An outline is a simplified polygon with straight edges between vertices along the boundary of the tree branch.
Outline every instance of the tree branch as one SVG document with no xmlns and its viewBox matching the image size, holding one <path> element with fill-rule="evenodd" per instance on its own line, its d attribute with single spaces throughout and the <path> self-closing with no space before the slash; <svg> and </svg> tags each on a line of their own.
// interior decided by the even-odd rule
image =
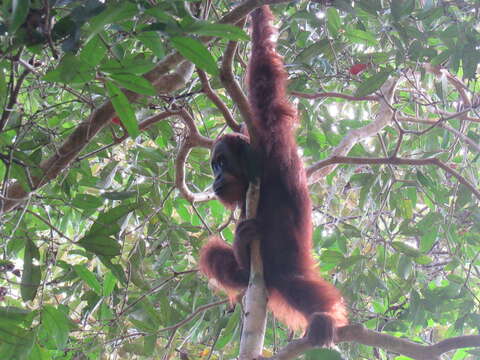
<svg viewBox="0 0 480 360">
<path fill-rule="evenodd" d="M 308 94 L 310 93 L 304 93 L 296 91 L 292 91 L 290 94 L 301 98 L 312 99 L 317 99 L 333 97 L 344 99 L 352 101 L 380 101 L 380 96 L 374 95 L 358 97 L 351 95 L 344 94 L 335 92 L 327 92 Z"/>
<path fill-rule="evenodd" d="M 76 159 L 85 146 L 110 122 L 115 113 L 111 102 L 107 101 L 92 112 L 89 118 L 81 122 L 73 132 L 57 150 L 55 154 L 41 163 L 39 167 L 44 176 L 32 178 L 32 188 L 27 190 L 22 187 L 19 182 L 15 182 L 10 185 L 7 190 L 4 198 L 0 199 L 0 215 L 13 209 L 28 197 L 30 193 L 36 190 L 58 176 L 63 170 L 67 169 L 71 162 Z M 160 76 L 161 72 L 156 72 L 159 78 L 154 82 L 158 90 L 161 90 L 161 83 L 170 89 L 172 88 L 172 74 L 164 74 Z M 125 90 L 124 93 L 131 102 L 138 100 L 142 96 L 131 91 Z M 177 69 L 177 73 L 184 72 L 190 65 L 187 63 L 182 63 Z M 164 65 L 163 70 L 168 71 L 170 65 Z M 177 78 L 185 80 L 180 74 Z M 170 64 L 166 59 L 165 63 Z"/>
<path fill-rule="evenodd" d="M 199 133 L 192 117 L 185 109 L 180 109 L 177 113 L 182 119 L 188 129 L 188 132 L 180 146 L 180 148 L 175 161 L 175 166 L 176 170 L 175 175 L 175 185 L 185 199 L 190 202 L 200 202 L 212 200 L 216 197 L 213 192 L 194 193 L 189 190 L 185 180 L 185 166 L 189 153 L 193 147 L 197 147 L 212 148 L 214 141 L 203 136 Z"/>
<path fill-rule="evenodd" d="M 346 342 L 353 342 L 369 346 L 380 348 L 384 350 L 410 357 L 417 360 L 440 360 L 440 356 L 449 351 L 462 348 L 473 347 L 480 347 L 480 335 L 463 336 L 447 339 L 439 342 L 433 345 L 424 345 L 413 342 L 409 340 L 370 330 L 359 324 L 355 324 L 342 327 L 337 329 L 335 343 Z M 261 359 L 280 360 L 287 360 L 294 359 L 312 347 L 306 338 L 302 338 L 291 342 L 274 356 Z"/>
<path fill-rule="evenodd" d="M 471 190 L 474 195 L 480 200 L 480 190 L 478 189 L 455 170 L 450 167 L 437 158 L 411 159 L 394 157 L 386 158 L 370 158 L 354 157 L 332 156 L 324 160 L 318 162 L 311 166 L 312 171 L 316 171 L 334 164 L 353 164 L 364 165 L 371 164 L 410 165 L 419 166 L 434 165 L 439 167 L 456 178 L 459 182 Z"/>
<path fill-rule="evenodd" d="M 452 133 L 470 146 L 474 150 L 480 153 L 480 145 L 472 139 L 463 133 L 454 128 L 453 128 L 442 122 L 438 123 L 441 119 L 435 120 L 427 120 L 417 119 L 413 117 L 403 116 L 397 116 L 397 121 L 408 122 L 419 123 L 428 125 L 432 126 L 438 124 L 437 126 L 446 130 Z"/>
<path fill-rule="evenodd" d="M 220 79 L 227 92 L 236 105 L 238 106 L 240 113 L 250 132 L 252 125 L 252 115 L 250 105 L 247 97 L 244 93 L 241 87 L 235 78 L 233 70 L 233 61 L 237 48 L 238 42 L 234 41 L 230 41 L 228 44 L 224 55 L 220 72 Z M 239 26 L 243 27 L 245 19 L 240 22 Z"/>
<path fill-rule="evenodd" d="M 256 359 L 262 353 L 267 321 L 267 292 L 263 272 L 263 264 L 260 249 L 260 238 L 253 238 L 250 247 L 250 275 L 248 287 L 244 299 L 244 321 L 241 338 L 239 360 L 247 360 Z M 260 193 L 260 181 L 258 180 L 249 184 L 247 195 L 247 204 L 246 219 L 252 219 L 256 217 L 257 210 Z"/>
<path fill-rule="evenodd" d="M 40 168 L 43 172 L 42 178 L 34 178 L 31 189 L 25 189 L 16 181 L 9 185 L 4 197 L 0 198 L 0 215 L 15 208 L 27 198 L 34 191 L 58 176 L 75 159 L 84 148 L 111 120 L 114 115 L 114 111 L 111 101 L 107 102 L 95 109 L 89 118 L 81 122 L 74 131 L 58 149 L 55 154 L 41 163 Z M 172 84 L 172 74 L 167 74 L 177 67 L 177 76 L 173 77 L 180 82 L 186 78 L 181 76 L 182 72 L 188 74 L 188 70 L 192 65 L 185 61 L 181 54 L 175 51 L 165 57 L 150 71 L 144 75 L 160 93 L 164 91 L 171 91 L 180 87 L 180 83 Z M 257 7 L 267 3 L 275 3 L 286 2 L 286 0 L 274 1 L 247 0 L 219 20 L 219 24 L 236 23 Z M 125 90 L 124 93 L 131 102 L 138 100 L 141 95 Z M 207 43 L 211 41 L 212 37 L 201 37 L 202 42 Z"/>
<path fill-rule="evenodd" d="M 237 132 L 241 132 L 241 126 L 234 120 L 233 116 L 228 108 L 225 104 L 220 98 L 214 91 L 211 87 L 206 74 L 203 70 L 197 68 L 197 72 L 202 83 L 202 90 L 207 96 L 217 107 L 220 111 L 224 117 L 227 124 L 233 131 Z"/>
<path fill-rule="evenodd" d="M 380 106 L 375 120 L 371 123 L 361 128 L 352 130 L 345 136 L 337 147 L 335 147 L 331 153 L 331 157 L 336 157 L 346 155 L 354 145 L 363 139 L 376 134 L 391 122 L 393 112 L 391 105 L 394 92 L 398 83 L 398 79 L 389 79 L 381 87 L 380 91 L 383 96 L 379 98 L 380 102 Z M 307 168 L 307 174 L 310 184 L 314 183 L 327 175 L 335 169 L 336 165 L 318 167 L 314 165 Z"/>
</svg>

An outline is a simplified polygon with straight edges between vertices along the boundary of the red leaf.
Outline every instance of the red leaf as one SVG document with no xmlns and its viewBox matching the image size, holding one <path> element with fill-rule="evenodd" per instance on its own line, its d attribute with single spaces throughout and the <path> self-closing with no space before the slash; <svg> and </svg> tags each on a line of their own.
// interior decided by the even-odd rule
<svg viewBox="0 0 480 360">
<path fill-rule="evenodd" d="M 359 74 L 360 73 L 365 70 L 368 66 L 368 64 L 359 63 L 357 64 L 352 65 L 349 69 L 350 74 L 355 75 Z"/>
</svg>

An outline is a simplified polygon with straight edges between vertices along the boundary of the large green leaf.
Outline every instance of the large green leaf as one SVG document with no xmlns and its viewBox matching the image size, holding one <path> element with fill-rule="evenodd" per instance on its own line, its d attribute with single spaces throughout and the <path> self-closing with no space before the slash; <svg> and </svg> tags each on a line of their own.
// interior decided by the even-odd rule
<svg viewBox="0 0 480 360">
<path fill-rule="evenodd" d="M 249 36 L 240 28 L 236 26 L 225 24 L 215 24 L 201 21 L 197 21 L 185 27 L 184 30 L 187 32 L 205 36 L 213 36 L 220 37 L 224 38 L 228 40 L 249 40 Z"/>
<path fill-rule="evenodd" d="M 24 265 L 22 274 L 21 287 L 21 291 L 22 299 L 25 301 L 33 300 L 37 293 L 38 287 L 40 286 L 41 276 L 41 270 L 40 266 L 34 264 L 34 260 L 40 260 L 40 254 L 38 249 L 35 245 L 32 240 L 28 239 L 27 238 L 24 253 Z"/>
<path fill-rule="evenodd" d="M 24 23 L 27 18 L 30 6 L 30 0 L 12 0 L 11 3 L 12 8 L 11 9 L 12 13 L 11 13 L 9 29 L 10 32 L 13 33 Z"/>
<path fill-rule="evenodd" d="M 341 20 L 337 10 L 333 7 L 329 7 L 326 14 L 327 16 L 327 26 L 331 35 L 336 36 L 341 26 Z"/>
<path fill-rule="evenodd" d="M 159 58 L 163 58 L 165 55 L 165 51 L 163 43 L 160 37 L 157 32 L 151 31 L 147 31 L 138 34 L 137 37 L 139 40 Z"/>
<path fill-rule="evenodd" d="M 201 42 L 197 40 L 192 38 L 182 37 L 175 37 L 171 39 L 172 45 L 186 58 L 191 61 L 200 68 L 204 70 L 213 75 L 218 75 L 218 69 L 216 64 L 216 60 L 212 56 L 208 50 Z"/>
<path fill-rule="evenodd" d="M 87 33 L 87 38 L 86 42 L 90 41 L 94 36 L 103 31 L 106 26 L 116 22 L 129 19 L 137 14 L 137 9 L 135 4 L 127 1 L 122 1 L 118 2 L 113 2 L 102 12 L 98 15 L 93 18 L 89 21 L 89 27 Z"/>
<path fill-rule="evenodd" d="M 359 85 L 355 93 L 355 96 L 359 97 L 368 95 L 374 92 L 380 88 L 385 82 L 388 78 L 390 74 L 390 70 L 383 70 L 366 79 Z"/>
<path fill-rule="evenodd" d="M 140 133 L 134 110 L 128 99 L 122 91 L 111 81 L 107 81 L 105 84 L 107 91 L 112 102 L 114 108 L 122 123 L 126 128 L 128 133 L 132 138 L 136 138 Z"/>
<path fill-rule="evenodd" d="M 73 268 L 79 277 L 89 285 L 98 295 L 102 295 L 102 288 L 99 282 L 96 277 L 92 272 L 87 269 L 85 265 L 74 265 Z"/>
<path fill-rule="evenodd" d="M 46 73 L 43 78 L 45 81 L 58 82 L 69 84 L 82 84 L 90 81 L 94 79 L 95 73 L 94 69 L 89 62 L 85 62 L 80 58 L 72 54 L 68 53 L 63 58 L 58 66 L 54 69 Z"/>
<path fill-rule="evenodd" d="M 111 77 L 114 80 L 122 87 L 140 94 L 149 95 L 156 95 L 156 91 L 152 84 L 143 77 L 132 74 L 122 74 L 118 73 L 116 74 L 112 74 Z"/>
<path fill-rule="evenodd" d="M 108 236 L 102 235 L 93 235 L 91 236 L 86 236 L 77 242 L 77 246 L 78 245 L 95 254 L 99 256 L 103 256 L 112 257 L 116 256 L 120 254 L 120 246 L 116 240 Z"/>
<path fill-rule="evenodd" d="M 69 320 L 67 316 L 61 311 L 51 305 L 45 305 L 42 310 L 42 325 L 46 330 L 48 334 L 52 337 L 58 349 L 61 350 L 66 346 L 68 338 L 69 332 Z"/>
</svg>

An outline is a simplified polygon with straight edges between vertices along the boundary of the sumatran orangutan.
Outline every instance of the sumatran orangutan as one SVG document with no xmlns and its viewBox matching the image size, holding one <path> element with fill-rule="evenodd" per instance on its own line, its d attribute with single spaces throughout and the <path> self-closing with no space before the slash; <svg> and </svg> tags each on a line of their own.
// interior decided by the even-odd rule
<svg viewBox="0 0 480 360">
<path fill-rule="evenodd" d="M 305 329 L 311 345 L 321 346 L 332 344 L 335 328 L 347 324 L 346 312 L 341 295 L 335 287 L 321 278 L 311 254 L 312 242 L 311 204 L 307 187 L 306 175 L 297 151 L 294 129 L 297 120 L 296 111 L 286 98 L 286 77 L 281 56 L 276 52 L 274 39 L 275 29 L 272 25 L 273 16 L 268 6 L 264 6 L 252 12 L 252 51 L 248 71 L 249 99 L 253 115 L 254 125 L 262 152 L 254 155 L 259 163 L 261 186 L 256 219 L 245 219 L 245 204 L 249 178 L 248 163 L 252 157 L 248 137 L 240 134 L 228 134 L 219 139 L 214 148 L 211 163 L 215 178 L 213 189 L 218 198 L 229 208 L 241 207 L 241 220 L 236 229 L 233 248 L 221 239 L 213 238 L 201 250 L 200 269 L 208 277 L 212 279 L 232 297 L 248 285 L 250 265 L 249 260 L 249 246 L 251 239 L 259 237 L 266 285 L 269 293 L 268 305 L 276 317 L 293 329 Z"/>
</svg>

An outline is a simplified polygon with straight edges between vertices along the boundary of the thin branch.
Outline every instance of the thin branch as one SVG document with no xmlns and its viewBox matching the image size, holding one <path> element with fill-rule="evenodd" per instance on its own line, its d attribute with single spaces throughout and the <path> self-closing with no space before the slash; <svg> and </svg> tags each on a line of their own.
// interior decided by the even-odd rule
<svg viewBox="0 0 480 360">
<path fill-rule="evenodd" d="M 451 127 L 444 123 L 440 123 L 438 126 L 452 133 L 459 138 L 469 145 L 471 148 L 480 153 L 480 145 L 472 139 L 463 133 L 456 129 Z M 435 124 L 439 121 L 433 121 L 427 120 L 417 119 L 413 117 L 403 116 L 397 116 L 397 120 L 405 122 L 410 122 L 431 125 Z"/>
<path fill-rule="evenodd" d="M 251 129 L 252 121 L 252 115 L 250 105 L 247 97 L 235 78 L 233 70 L 233 62 L 237 48 L 238 42 L 234 41 L 230 41 L 228 44 L 224 54 L 220 74 L 220 79 L 230 97 L 238 107 L 241 115 L 249 130 Z M 242 27 L 246 20 L 244 19 L 239 23 L 239 27 Z"/>
<path fill-rule="evenodd" d="M 367 329 L 362 324 L 355 324 L 343 327 L 337 329 L 335 343 L 346 342 L 353 342 L 364 345 L 371 346 L 395 353 L 407 356 L 417 360 L 440 360 L 440 356 L 449 351 L 462 348 L 476 347 L 480 347 L 480 335 L 461 336 L 444 340 L 432 345 L 423 345 L 411 341 L 386 334 Z M 302 338 L 291 342 L 274 356 L 261 359 L 280 360 L 289 360 L 294 359 L 312 347 L 308 342 L 308 338 Z"/>
<path fill-rule="evenodd" d="M 178 111 L 178 115 L 181 116 L 189 131 L 188 136 L 194 147 L 203 147 L 209 149 L 213 146 L 214 141 L 200 134 L 197 128 L 191 115 L 183 108 Z"/>
<path fill-rule="evenodd" d="M 71 162 L 78 158 L 79 154 L 85 147 L 111 120 L 115 113 L 111 102 L 109 100 L 93 111 L 89 118 L 81 122 L 73 132 L 57 150 L 54 155 L 42 162 L 39 167 L 43 172 L 43 176 L 33 178 L 32 188 L 26 191 L 19 182 L 15 182 L 9 185 L 4 198 L 0 200 L 0 215 L 13 209 L 30 196 L 30 193 L 36 190 L 55 178 L 66 169 L 67 169 Z M 157 86 L 163 82 L 171 88 L 173 86 L 167 80 L 171 79 L 172 74 L 166 74 L 167 78 L 164 77 L 158 72 L 159 77 Z M 138 100 L 142 96 L 131 91 L 125 90 L 124 93 L 131 102 Z M 182 65 L 177 70 L 177 72 L 185 71 L 186 65 Z M 165 65 L 164 69 L 169 69 L 170 63 L 165 60 L 169 66 Z"/>
<path fill-rule="evenodd" d="M 188 274 L 193 272 L 197 272 L 199 270 L 185 270 L 187 271 L 178 272 L 174 272 L 173 275 L 163 281 L 159 284 L 155 286 L 135 300 L 117 314 L 117 317 L 121 316 L 125 314 L 136 305 L 142 301 L 147 297 L 154 294 L 163 288 L 164 285 L 181 275 Z"/>
<path fill-rule="evenodd" d="M 310 93 L 304 93 L 296 91 L 292 91 L 290 94 L 301 98 L 312 99 L 330 98 L 331 97 L 344 99 L 352 101 L 379 101 L 381 97 L 376 95 L 364 96 L 358 97 L 351 95 L 344 94 L 335 92 L 327 92 L 308 94 Z"/>
<path fill-rule="evenodd" d="M 342 156 L 347 154 L 354 145 L 363 139 L 374 135 L 391 123 L 393 111 L 390 105 L 399 79 L 390 79 L 381 87 L 380 92 L 384 95 L 380 99 L 380 106 L 375 120 L 369 124 L 361 128 L 351 130 L 342 140 L 339 145 L 332 150 L 331 157 Z M 314 165 L 307 168 L 307 174 L 310 184 L 314 183 L 327 175 L 335 169 L 335 165 L 319 168 Z"/>
<path fill-rule="evenodd" d="M 15 86 L 12 90 L 9 96 L 9 102 L 5 107 L 3 111 L 2 115 L 0 119 L 0 132 L 2 131 L 14 109 L 15 104 L 16 106 L 18 96 L 22 85 L 27 75 L 31 72 L 29 69 L 25 69 L 19 77 Z"/>
<path fill-rule="evenodd" d="M 229 302 L 229 299 L 225 299 L 216 302 L 200 306 L 192 313 L 184 319 L 181 321 L 171 326 L 158 330 L 157 333 L 175 330 L 192 320 L 194 317 L 200 313 L 205 311 L 213 307 L 221 305 Z"/>
<path fill-rule="evenodd" d="M 44 218 L 40 215 L 34 212 L 27 209 L 26 212 L 34 216 L 40 220 L 44 223 L 52 230 L 72 244 L 76 243 L 72 240 L 72 239 L 67 236 L 56 227 L 47 219 Z"/>
<path fill-rule="evenodd" d="M 439 66 L 433 66 L 427 63 L 428 64 L 424 64 L 424 68 L 429 72 L 439 77 L 445 76 L 448 81 L 453 85 L 460 95 L 461 98 L 464 105 L 469 107 L 472 105 L 471 100 L 467 93 L 468 87 L 459 79 L 453 75 L 447 70 L 442 68 Z"/>
<path fill-rule="evenodd" d="M 185 109 L 180 109 L 177 113 L 183 120 L 188 129 L 188 132 L 180 146 L 175 162 L 175 185 L 185 199 L 190 202 L 200 202 L 212 200 L 216 197 L 213 192 L 194 193 L 189 190 L 185 180 L 185 166 L 189 153 L 193 147 L 199 147 L 212 148 L 214 141 L 203 136 L 199 133 L 192 117 Z"/>
<path fill-rule="evenodd" d="M 224 117 L 226 122 L 231 129 L 236 132 L 241 132 L 241 125 L 237 124 L 232 115 L 229 109 L 216 93 L 214 91 L 211 87 L 206 74 L 203 70 L 197 68 L 197 72 L 202 83 L 202 90 L 207 96 L 217 107 L 220 111 Z"/>
<path fill-rule="evenodd" d="M 42 162 L 40 166 L 44 173 L 40 179 L 36 178 L 32 188 L 26 192 L 18 182 L 10 184 L 4 197 L 0 199 L 0 215 L 13 209 L 29 197 L 31 192 L 44 185 L 55 178 L 75 160 L 84 148 L 98 133 L 101 129 L 107 125 L 114 115 L 114 110 L 110 101 L 107 101 L 93 112 L 89 118 L 80 123 L 74 131 L 52 157 Z M 176 68 L 179 76 L 173 77 L 178 81 L 186 80 L 181 73 L 188 67 L 193 68 L 177 50 L 164 57 L 151 71 L 144 75 L 160 93 L 162 88 L 172 89 L 171 78 L 170 71 Z M 277 0 L 263 1 L 257 0 L 246 0 L 222 18 L 218 23 L 225 24 L 233 24 L 237 23 L 244 18 L 254 9 L 264 4 L 269 4 L 286 2 L 286 0 L 281 1 Z M 141 95 L 128 91 L 123 91 L 131 102 L 138 100 Z M 202 37 L 201 41 L 208 44 L 214 37 Z M 172 88 L 178 88 L 177 85 Z"/>
<path fill-rule="evenodd" d="M 355 157 L 333 156 L 318 162 L 311 166 L 312 171 L 316 171 L 334 164 L 353 164 L 362 165 L 373 164 L 378 165 L 382 164 L 401 165 L 408 165 L 419 166 L 434 165 L 439 167 L 456 178 L 459 182 L 471 190 L 478 199 L 480 199 L 480 190 L 478 189 L 455 170 L 436 158 L 413 159 L 392 157 L 386 158 L 371 158 Z"/>
</svg>

